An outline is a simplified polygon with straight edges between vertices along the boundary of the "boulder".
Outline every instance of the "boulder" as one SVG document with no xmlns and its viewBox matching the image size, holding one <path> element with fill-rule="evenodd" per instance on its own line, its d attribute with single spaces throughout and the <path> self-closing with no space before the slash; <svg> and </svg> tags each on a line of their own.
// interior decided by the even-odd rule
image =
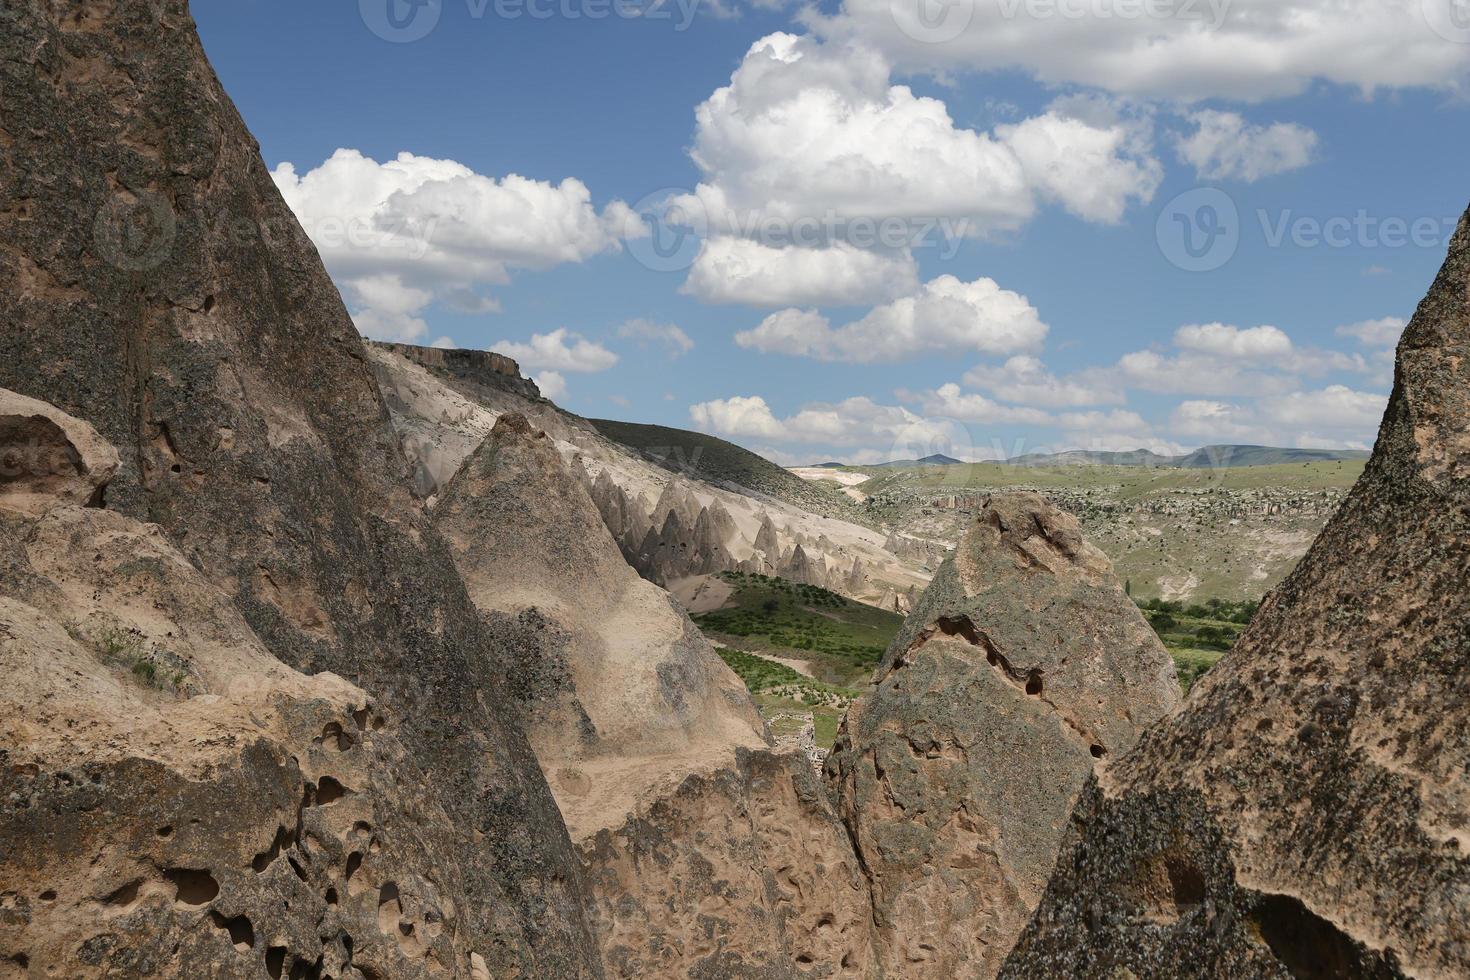
<svg viewBox="0 0 1470 980">
<path fill-rule="evenodd" d="M 874 693 L 852 706 L 826 764 L 826 774 L 871 885 L 881 964 L 888 975 L 910 978 L 993 977 L 1041 896 L 1075 800 L 1095 770 L 1128 751 L 1144 727 L 1176 707 L 1180 694 L 1171 659 L 1114 576 L 1106 556 L 1084 540 L 1077 521 L 1033 494 L 994 497 L 933 581 L 883 659 Z"/>
</svg>

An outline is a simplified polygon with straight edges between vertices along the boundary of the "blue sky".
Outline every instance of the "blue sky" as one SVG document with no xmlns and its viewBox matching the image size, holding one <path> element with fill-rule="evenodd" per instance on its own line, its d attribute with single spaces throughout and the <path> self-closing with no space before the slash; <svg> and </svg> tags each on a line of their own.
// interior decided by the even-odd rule
<svg viewBox="0 0 1470 980">
<path fill-rule="evenodd" d="M 564 405 L 578 413 L 705 429 L 787 462 L 870 461 L 942 450 L 970 459 L 1065 447 L 1182 449 L 1219 441 L 1363 447 L 1371 442 L 1391 380 L 1391 344 L 1436 270 L 1470 187 L 1455 171 L 1468 142 L 1462 86 L 1470 43 L 1454 0 L 1103 0 L 846 0 L 821 7 L 684 0 L 649 9 L 645 0 L 380 0 L 327 4 L 237 0 L 194 5 L 206 49 L 367 336 L 507 350 Z"/>
</svg>

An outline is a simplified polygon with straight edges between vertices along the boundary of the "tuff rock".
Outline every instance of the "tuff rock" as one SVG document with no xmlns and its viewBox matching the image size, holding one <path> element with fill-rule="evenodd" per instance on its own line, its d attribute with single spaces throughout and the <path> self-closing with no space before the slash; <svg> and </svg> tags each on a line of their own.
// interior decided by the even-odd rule
<svg viewBox="0 0 1470 980">
<path fill-rule="evenodd" d="M 870 882 L 881 964 L 886 975 L 908 977 L 993 977 L 1041 896 L 1074 803 L 1095 769 L 1129 750 L 1143 728 L 1178 704 L 1179 690 L 1168 654 L 1112 574 L 1107 557 L 1084 540 L 1076 520 L 1030 494 L 993 497 L 918 603 L 880 664 L 875 692 L 852 706 L 825 765 L 832 792 Z"/>
<path fill-rule="evenodd" d="M 1086 977 L 1463 977 L 1470 973 L 1470 582 L 1470 219 L 1462 218 L 1446 261 L 1399 342 L 1395 384 L 1372 457 L 1363 475 L 1296 570 L 1267 599 L 1230 654 L 1197 685 L 1179 714 L 1151 728 L 1131 753 L 1083 794 L 1045 899 L 1002 975 L 1018 980 L 1043 975 Z"/>
<path fill-rule="evenodd" d="M 239 612 L 242 644 L 248 630 L 275 661 L 308 675 L 334 673 L 362 692 L 327 698 L 289 724 L 265 717 L 197 757 L 219 759 L 216 779 L 196 779 L 188 751 L 172 762 L 133 738 L 29 747 L 25 763 L 0 765 L 0 796 L 14 832 L 3 833 L 4 956 L 58 976 L 258 976 L 284 951 L 339 977 L 363 975 L 347 954 L 374 941 L 343 894 L 352 850 L 352 880 L 369 889 L 392 933 L 396 914 L 445 972 L 468 974 L 473 953 L 493 975 L 601 976 L 578 864 L 547 784 L 502 695 L 507 653 L 483 627 L 442 541 L 423 517 L 361 340 L 315 250 L 279 196 L 254 142 L 208 65 L 184 0 L 16 0 L 0 9 L 0 383 L 87 422 L 121 454 L 96 520 L 147 524 Z M 206 923 L 270 904 L 251 857 L 297 827 L 296 812 L 320 763 L 299 739 L 334 722 L 356 738 L 347 709 L 368 699 L 390 727 L 377 770 L 330 774 L 370 803 L 383 785 L 384 809 L 354 841 L 305 825 L 290 857 L 269 865 L 312 893 L 289 916 L 281 906 L 256 921 L 250 942 Z M 7 640 L 12 656 L 66 655 L 33 664 L 38 688 L 55 689 L 70 666 L 99 678 L 53 628 L 36 620 L 37 634 Z M 139 899 L 107 904 L 103 880 L 47 890 L 33 868 L 75 869 L 104 851 L 107 874 L 136 868 Z M 73 540 L 108 562 L 139 548 L 122 525 L 82 524 Z M 22 567 L 6 596 L 51 616 L 42 586 Z M 220 888 L 211 898 L 179 904 L 167 882 L 188 883 L 207 868 Z M 207 670 L 200 691 L 159 711 L 209 714 L 207 698 L 227 696 Z M 136 706 L 117 678 L 91 687 L 124 720 Z M 431 971 L 427 952 L 375 975 L 416 976 Z M 20 707 L 22 724 L 41 724 L 44 701 Z M 147 560 L 119 580 L 145 582 L 152 573 Z M 199 738 L 226 739 L 203 721 Z"/>
</svg>

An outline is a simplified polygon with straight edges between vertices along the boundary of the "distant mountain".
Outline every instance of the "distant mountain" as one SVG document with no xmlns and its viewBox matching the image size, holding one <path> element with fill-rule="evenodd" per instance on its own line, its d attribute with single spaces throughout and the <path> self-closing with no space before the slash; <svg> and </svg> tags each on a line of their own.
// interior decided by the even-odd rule
<svg viewBox="0 0 1470 980">
<path fill-rule="evenodd" d="M 915 460 L 904 460 L 892 461 L 880 464 L 876 464 L 876 468 L 908 468 L 924 466 L 939 466 L 964 465 L 964 461 L 941 454 L 936 454 Z"/>
<path fill-rule="evenodd" d="M 809 467 L 805 468 L 816 469 L 841 469 L 846 468 L 846 464 L 835 462 L 824 462 L 826 463 L 813 464 Z"/>
<path fill-rule="evenodd" d="M 1075 450 L 1052 454 L 1029 454 L 1002 461 L 1010 465 L 1029 466 L 1085 465 L 1123 466 L 1176 466 L 1176 457 L 1163 456 L 1144 449 L 1129 451 L 1095 451 Z"/>
<path fill-rule="evenodd" d="M 1370 456 L 1369 451 L 1277 448 L 1254 446 L 1236 446 L 1226 445 L 1205 447 L 1179 458 L 1175 465 L 1188 468 L 1204 468 L 1264 465 L 1347 460 L 1367 460 Z"/>
<path fill-rule="evenodd" d="M 1196 469 L 1205 469 L 1367 459 L 1369 455 L 1367 451 L 1279 448 L 1244 445 L 1212 445 L 1178 456 L 1165 456 L 1143 449 L 1119 452 L 1071 451 L 1053 454 L 1037 454 L 1015 457 L 1006 461 L 1009 465 L 1032 466 L 1084 465 L 1145 466 Z"/>
</svg>

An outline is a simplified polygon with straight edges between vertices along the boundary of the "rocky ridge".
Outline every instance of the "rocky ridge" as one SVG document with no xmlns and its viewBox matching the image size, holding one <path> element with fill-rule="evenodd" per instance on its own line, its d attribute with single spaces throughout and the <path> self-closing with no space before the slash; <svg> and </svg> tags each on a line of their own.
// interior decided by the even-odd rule
<svg viewBox="0 0 1470 980">
<path fill-rule="evenodd" d="M 1462 218 L 1445 264 L 1400 340 L 1395 385 L 1372 458 L 1360 480 L 1296 570 L 1271 594 L 1229 655 L 1203 679 L 1179 714 L 1150 730 L 1129 756 L 1084 794 L 1045 899 L 1003 973 L 1018 980 L 1041 972 L 1086 977 L 1450 977 L 1470 974 L 1467 898 L 1470 894 L 1470 745 L 1465 738 L 1470 646 L 1470 222 Z"/>
<path fill-rule="evenodd" d="M 517 412 L 550 436 L 575 476 L 582 480 L 628 562 L 650 581 L 675 589 L 682 580 L 729 570 L 778 575 L 891 608 L 903 607 L 912 590 L 921 589 L 932 573 L 912 554 L 899 555 L 885 547 L 882 536 L 868 528 L 803 511 L 782 500 L 745 488 L 716 484 L 675 472 L 601 436 L 592 424 L 526 392 L 509 359 L 482 360 L 472 351 L 456 352 L 373 343 L 368 350 L 403 449 L 413 466 L 415 488 L 431 504 L 504 412 Z M 860 580 L 851 573 L 860 562 L 863 570 Z"/>
<path fill-rule="evenodd" d="M 570 476 L 549 437 L 516 413 L 506 413 L 445 489 L 434 513 L 434 526 L 445 536 L 475 604 L 501 631 L 520 634 L 513 672 L 523 723 L 575 841 L 622 823 L 628 816 L 690 775 L 732 766 L 736 750 L 767 747 L 765 727 L 749 693 L 668 593 L 641 578 L 622 558 L 580 482 Z"/>
<path fill-rule="evenodd" d="M 216 759 L 217 780 L 197 781 L 188 750 L 172 762 L 155 759 L 147 735 L 34 741 L 48 702 L 19 704 L 0 771 L 4 961 L 71 977 L 154 975 L 255 977 L 288 955 L 287 969 L 349 977 L 428 975 L 433 966 L 468 976 L 477 956 L 490 975 L 601 976 L 577 859 L 541 770 L 501 691 L 507 652 L 483 627 L 443 544 L 409 490 L 408 473 L 359 337 L 315 250 L 278 194 L 255 143 L 208 65 L 184 0 L 18 1 L 0 13 L 0 386 L 87 422 L 120 456 L 102 500 L 70 528 L 48 514 L 46 547 L 99 556 L 120 590 L 162 589 L 192 567 L 189 593 L 212 589 L 238 611 L 185 610 L 159 634 L 118 614 L 125 647 L 134 627 L 146 636 L 139 672 L 181 681 L 171 692 L 134 692 L 84 659 L 101 655 L 54 625 L 55 595 L 79 570 L 41 568 L 17 542 L 6 600 L 32 607 L 8 647 L 50 691 L 81 670 L 99 711 L 130 725 L 140 701 L 171 717 L 199 716 L 197 759 Z M 337 674 L 349 687 L 277 674 L 296 699 L 227 735 L 210 718 L 239 718 L 244 705 L 210 662 L 216 647 L 184 638 L 197 612 L 203 639 L 258 654 L 240 672 L 268 677 L 271 659 L 303 675 Z M 327 776 L 358 794 L 318 808 L 347 816 L 384 795 L 380 812 L 328 828 L 297 814 L 322 800 Z M 334 723 L 364 756 L 362 767 L 327 769 L 312 745 Z M 105 851 L 107 876 L 48 887 L 36 869 L 79 869 Z M 388 735 L 368 739 L 352 715 L 370 700 Z M 253 934 L 201 927 L 213 915 L 251 918 Z M 410 957 L 395 935 L 419 941 Z"/>
</svg>

